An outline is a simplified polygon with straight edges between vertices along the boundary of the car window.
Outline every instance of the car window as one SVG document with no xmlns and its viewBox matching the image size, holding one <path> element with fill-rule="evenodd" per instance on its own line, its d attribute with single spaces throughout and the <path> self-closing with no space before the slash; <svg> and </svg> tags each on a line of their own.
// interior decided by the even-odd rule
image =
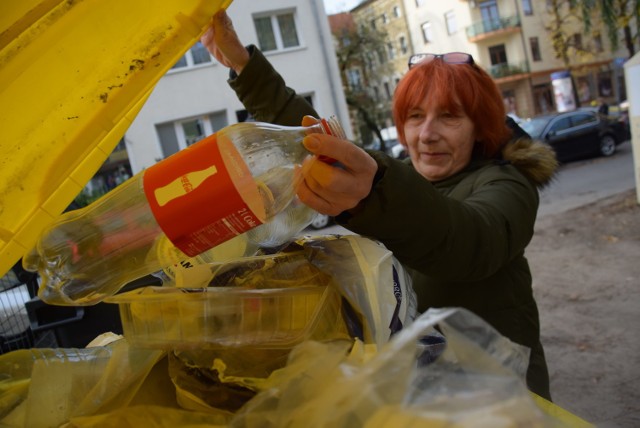
<svg viewBox="0 0 640 428">
<path fill-rule="evenodd" d="M 579 113 L 572 116 L 571 121 L 573 125 L 573 126 L 577 126 L 590 123 L 595 123 L 597 118 L 593 115 L 585 113 Z"/>
<path fill-rule="evenodd" d="M 540 138 L 543 131 L 545 127 L 549 121 L 549 117 L 539 117 L 537 118 L 529 119 L 521 122 L 519 125 L 523 130 L 533 138 Z"/>
<path fill-rule="evenodd" d="M 565 117 L 555 120 L 550 129 L 550 131 L 552 131 L 559 132 L 567 129 L 571 127 L 571 122 L 569 117 Z"/>
</svg>

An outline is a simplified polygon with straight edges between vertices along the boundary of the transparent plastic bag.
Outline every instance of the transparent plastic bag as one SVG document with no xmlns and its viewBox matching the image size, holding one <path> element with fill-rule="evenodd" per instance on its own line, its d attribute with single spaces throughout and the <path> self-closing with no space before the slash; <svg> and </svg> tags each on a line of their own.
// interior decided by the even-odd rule
<svg viewBox="0 0 640 428">
<path fill-rule="evenodd" d="M 287 367 L 273 373 L 271 385 L 246 404 L 230 422 L 230 427 L 350 427 L 354 426 L 373 427 L 455 426 L 496 427 L 529 426 L 534 427 L 563 426 L 561 421 L 553 419 L 537 407 L 526 387 L 523 378 L 528 359 L 528 349 L 508 340 L 475 315 L 463 309 L 433 309 L 420 316 L 416 321 L 399 332 L 370 359 L 359 345 L 350 350 L 336 343 L 305 342 L 293 350 Z M 425 363 L 421 358 L 426 350 L 420 339 L 426 336 L 439 334 L 436 325 L 447 342 L 437 357 Z"/>
<path fill-rule="evenodd" d="M 111 411 L 127 405 L 132 399 L 152 368 L 163 354 L 162 352 L 130 348 L 125 340 L 120 340 L 106 346 L 78 349 L 35 349 L 14 351 L 0 356 L 0 425 L 11 427 L 56 427 L 66 422 L 73 416 L 88 415 Z"/>
</svg>

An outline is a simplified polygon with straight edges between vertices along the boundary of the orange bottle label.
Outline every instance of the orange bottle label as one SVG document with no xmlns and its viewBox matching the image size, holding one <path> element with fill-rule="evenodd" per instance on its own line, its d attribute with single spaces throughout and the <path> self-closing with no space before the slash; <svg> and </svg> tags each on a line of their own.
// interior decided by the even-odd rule
<svg viewBox="0 0 640 428">
<path fill-rule="evenodd" d="M 148 203 L 158 224 L 170 241 L 186 255 L 193 257 L 263 223 L 265 215 L 256 183 L 242 158 L 231 142 L 223 138 L 219 142 L 216 133 L 154 165 L 146 170 L 143 177 L 143 186 Z"/>
</svg>

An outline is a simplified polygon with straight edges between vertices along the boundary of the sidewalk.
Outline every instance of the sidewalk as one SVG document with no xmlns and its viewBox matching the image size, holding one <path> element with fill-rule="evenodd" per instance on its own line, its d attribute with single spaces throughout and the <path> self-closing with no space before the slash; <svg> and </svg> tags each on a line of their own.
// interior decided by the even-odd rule
<svg viewBox="0 0 640 428">
<path fill-rule="evenodd" d="M 542 337 L 550 372 L 552 398 L 557 405 L 599 427 L 640 427 L 640 342 L 637 330 L 640 325 L 640 208 L 636 200 L 635 190 L 631 189 L 561 213 L 547 213 L 538 219 L 534 237 L 526 252 L 532 270 L 534 291 L 540 310 Z"/>
</svg>

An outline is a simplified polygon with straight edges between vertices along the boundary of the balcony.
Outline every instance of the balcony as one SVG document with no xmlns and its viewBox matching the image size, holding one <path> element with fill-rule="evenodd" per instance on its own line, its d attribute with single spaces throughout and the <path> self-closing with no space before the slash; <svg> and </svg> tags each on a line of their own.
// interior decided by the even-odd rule
<svg viewBox="0 0 640 428">
<path fill-rule="evenodd" d="M 504 17 L 476 22 L 466 28 L 468 40 L 473 43 L 490 38 L 497 35 L 502 35 L 521 31 L 520 16 L 512 16 L 510 17 Z"/>
<path fill-rule="evenodd" d="M 487 70 L 493 79 L 508 80 L 518 80 L 518 77 L 526 78 L 530 70 L 527 60 L 519 63 L 514 64 L 510 63 L 505 63 L 497 64 L 492 66 Z"/>
</svg>

